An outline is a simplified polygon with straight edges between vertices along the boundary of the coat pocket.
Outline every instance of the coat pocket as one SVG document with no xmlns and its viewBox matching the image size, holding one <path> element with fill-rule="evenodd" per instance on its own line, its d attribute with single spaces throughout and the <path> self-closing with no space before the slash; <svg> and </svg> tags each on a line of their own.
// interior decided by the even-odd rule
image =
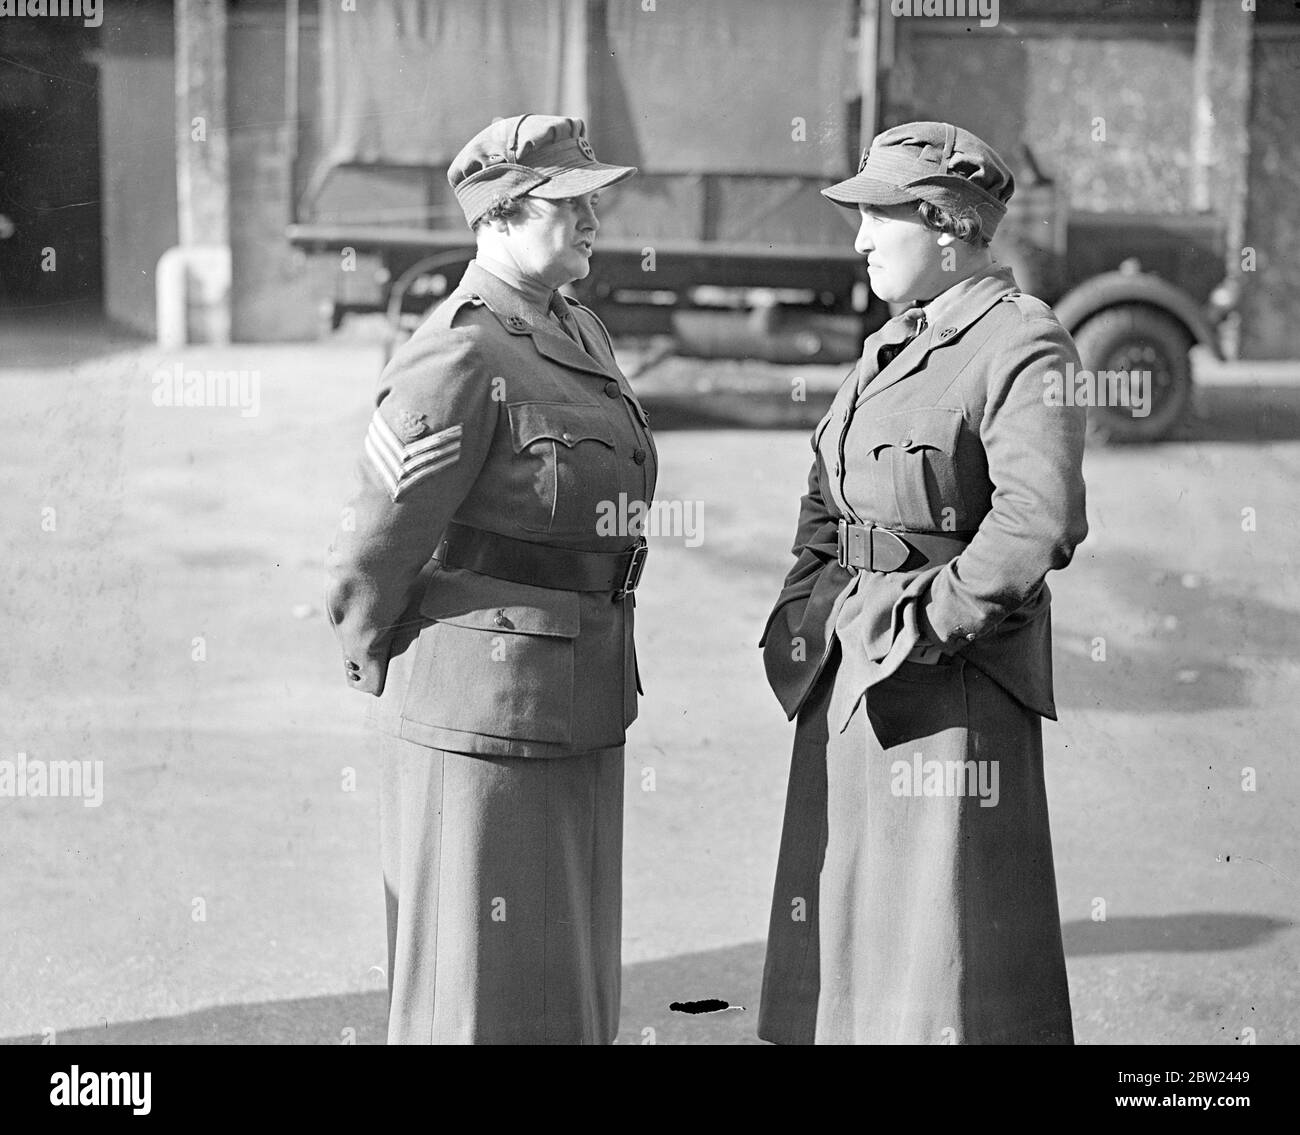
<svg viewBox="0 0 1300 1135">
<path fill-rule="evenodd" d="M 963 511 L 957 476 L 957 447 L 964 418 L 959 408 L 927 407 L 885 415 L 873 421 L 864 438 L 867 460 L 877 465 L 877 481 L 892 485 L 897 521 L 904 527 L 923 531 L 950 528 Z M 867 517 L 879 521 L 896 519 L 885 517 Z"/>
<path fill-rule="evenodd" d="M 420 634 L 401 716 L 427 726 L 495 737 L 567 744 L 571 741 L 574 688 L 574 651 L 581 624 L 578 594 L 517 584 L 460 570 L 443 570 L 433 576 L 418 610 L 429 621 Z"/>
<path fill-rule="evenodd" d="M 511 501 L 516 523 L 524 530 L 559 535 L 590 536 L 594 530 L 600 501 L 616 497 L 618 481 L 614 427 L 600 405 L 562 402 L 527 402 L 508 405 L 512 447 L 515 455 Z"/>
</svg>

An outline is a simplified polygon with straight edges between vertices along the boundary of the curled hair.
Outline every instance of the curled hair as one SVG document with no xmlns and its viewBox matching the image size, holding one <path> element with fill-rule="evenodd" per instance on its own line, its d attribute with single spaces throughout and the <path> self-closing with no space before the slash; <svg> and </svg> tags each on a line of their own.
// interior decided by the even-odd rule
<svg viewBox="0 0 1300 1135">
<path fill-rule="evenodd" d="M 521 215 L 524 210 L 524 205 L 520 197 L 509 197 L 504 194 L 498 194 L 489 206 L 474 224 L 473 229 L 477 230 L 482 224 L 498 220 L 511 220 Z"/>
<path fill-rule="evenodd" d="M 917 212 L 923 224 L 931 230 L 950 234 L 967 243 L 979 248 L 989 247 L 990 238 L 984 235 L 982 219 L 977 209 L 972 206 L 967 206 L 957 213 L 926 201 L 920 201 L 917 205 Z"/>
</svg>

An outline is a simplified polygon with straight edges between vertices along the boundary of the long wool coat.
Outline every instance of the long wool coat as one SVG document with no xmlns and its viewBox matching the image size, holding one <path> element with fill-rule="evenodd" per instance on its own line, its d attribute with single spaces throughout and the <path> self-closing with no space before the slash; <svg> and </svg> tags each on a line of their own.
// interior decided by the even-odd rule
<svg viewBox="0 0 1300 1135">
<path fill-rule="evenodd" d="M 873 338 L 812 437 L 815 455 L 792 549 L 796 558 L 762 636 L 767 677 L 788 716 L 799 718 L 772 920 L 759 1035 L 781 1043 L 1068 1040 L 1070 1023 L 1041 769 L 1040 717 L 1054 718 L 1048 571 L 1064 567 L 1087 531 L 1082 473 L 1085 413 L 1045 396 L 1078 353 L 1047 304 L 1020 293 L 1009 270 L 995 266 L 959 283 L 927 305 L 923 331 L 880 370 Z M 904 572 L 856 573 L 836 563 L 836 523 L 840 519 L 970 540 L 954 560 Z M 908 786 L 931 761 L 1001 774 L 1001 800 L 991 806 L 952 789 L 912 793 Z M 945 664 L 928 667 L 906 659 L 918 644 L 941 647 Z"/>
</svg>

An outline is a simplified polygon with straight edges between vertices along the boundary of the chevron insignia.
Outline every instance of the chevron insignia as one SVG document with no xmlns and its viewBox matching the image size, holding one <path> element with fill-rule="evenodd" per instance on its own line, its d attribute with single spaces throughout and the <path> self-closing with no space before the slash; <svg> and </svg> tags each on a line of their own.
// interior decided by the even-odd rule
<svg viewBox="0 0 1300 1135">
<path fill-rule="evenodd" d="M 459 457 L 463 427 L 459 424 L 409 442 L 402 442 L 377 409 L 372 417 L 365 442 L 367 456 L 395 502 L 414 485 L 426 477 L 455 463 Z"/>
</svg>

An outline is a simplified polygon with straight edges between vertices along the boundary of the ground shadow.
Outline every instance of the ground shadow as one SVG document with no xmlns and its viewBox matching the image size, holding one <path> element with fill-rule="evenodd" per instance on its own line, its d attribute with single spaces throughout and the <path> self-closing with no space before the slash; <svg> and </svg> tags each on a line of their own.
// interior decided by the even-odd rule
<svg viewBox="0 0 1300 1135">
<path fill-rule="evenodd" d="M 1075 920 L 1062 925 L 1067 957 L 1078 957 L 1141 952 L 1206 952 L 1236 950 L 1252 947 L 1293 925 L 1290 921 L 1252 914 L 1226 914 L 1207 912 L 1190 912 L 1181 914 L 1123 917 L 1102 922 Z"/>
<path fill-rule="evenodd" d="M 1168 440 L 1179 442 L 1202 441 L 1251 443 L 1261 441 L 1282 441 L 1300 439 L 1300 386 L 1265 382 L 1199 386 L 1195 392 L 1197 413 L 1186 418 Z"/>
<path fill-rule="evenodd" d="M 149 346 L 150 340 L 107 319 L 102 313 L 98 300 L 75 300 L 39 307 L 16 308 L 0 311 L 0 340 L 5 344 L 0 370 L 36 368 L 70 368 L 105 356 Z"/>
<path fill-rule="evenodd" d="M 747 386 L 734 380 L 724 387 L 693 390 L 690 382 L 674 374 L 672 381 L 648 383 L 637 392 L 657 431 L 679 431 L 709 429 L 775 429 L 810 430 L 818 424 L 834 398 L 834 387 L 812 387 L 803 401 L 792 400 L 789 376 L 798 372 L 797 366 L 778 369 L 767 363 L 754 362 L 753 381 Z M 1213 442 L 1250 443 L 1300 439 L 1300 386 L 1281 383 L 1207 385 L 1196 390 L 1197 412 L 1189 415 L 1163 440 L 1149 443 L 1114 445 L 1117 453 L 1145 450 L 1165 444 Z M 700 369 L 719 366 L 718 361 L 697 360 Z M 744 366 L 728 361 L 728 369 Z"/>
<path fill-rule="evenodd" d="M 756 1035 L 758 1001 L 766 943 L 760 941 L 625 966 L 619 1044 L 760 1045 Z M 248 1004 L 216 1006 L 181 1015 L 59 1031 L 55 1040 L 60 1045 L 339 1044 L 349 1037 L 356 1044 L 384 1044 L 387 995 L 381 991 Z M 1253 914 L 1194 912 L 1178 914 L 1116 918 L 1103 923 L 1073 921 L 1063 926 L 1067 958 L 1145 952 L 1203 952 L 1247 949 L 1292 925 L 1289 921 Z M 691 1014 L 672 1010 L 670 1005 L 708 1000 L 726 1001 L 732 1008 L 712 1013 Z M 0 1044 L 41 1044 L 40 1035 L 0 1039 Z"/>
</svg>

